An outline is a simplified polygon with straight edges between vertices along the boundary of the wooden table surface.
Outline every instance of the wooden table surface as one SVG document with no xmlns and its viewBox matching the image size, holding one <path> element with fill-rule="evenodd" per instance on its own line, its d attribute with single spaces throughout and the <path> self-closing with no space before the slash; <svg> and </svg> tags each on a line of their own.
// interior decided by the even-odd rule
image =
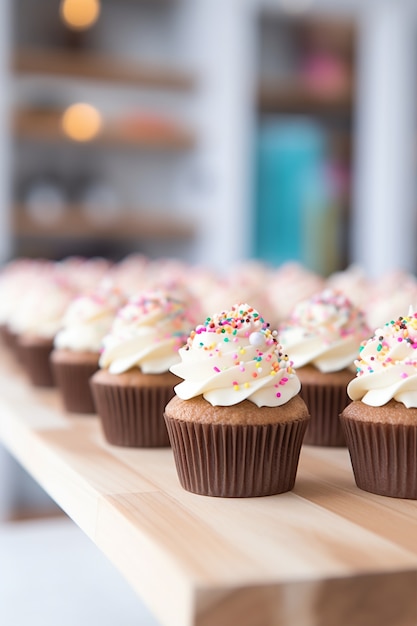
<svg viewBox="0 0 417 626">
<path fill-rule="evenodd" d="M 6 447 L 118 568 L 164 626 L 417 626 L 417 502 L 380 497 L 356 489 L 347 450 L 303 446 L 295 488 L 292 492 L 270 497 L 247 499 L 223 499 L 200 496 L 186 492 L 179 486 L 171 449 L 127 449 L 108 445 L 104 440 L 98 418 L 64 413 L 57 389 L 37 390 L 31 387 L 15 362 L 3 348 L 0 361 L 0 439 Z"/>
</svg>

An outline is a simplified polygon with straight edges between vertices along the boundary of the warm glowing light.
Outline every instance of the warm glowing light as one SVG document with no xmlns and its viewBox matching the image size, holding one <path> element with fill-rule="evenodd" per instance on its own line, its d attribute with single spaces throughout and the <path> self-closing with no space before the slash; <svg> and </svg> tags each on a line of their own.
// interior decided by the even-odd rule
<svg viewBox="0 0 417 626">
<path fill-rule="evenodd" d="M 69 27 L 78 30 L 82 30 L 91 27 L 98 19 L 100 12 L 100 0 L 62 0 L 60 9 L 62 18 Z"/>
<path fill-rule="evenodd" d="M 101 113 L 91 105 L 84 103 L 76 103 L 67 108 L 64 112 L 62 118 L 62 126 L 65 133 L 68 137 L 76 141 L 89 141 L 95 138 L 100 131 L 102 123 Z"/>
</svg>

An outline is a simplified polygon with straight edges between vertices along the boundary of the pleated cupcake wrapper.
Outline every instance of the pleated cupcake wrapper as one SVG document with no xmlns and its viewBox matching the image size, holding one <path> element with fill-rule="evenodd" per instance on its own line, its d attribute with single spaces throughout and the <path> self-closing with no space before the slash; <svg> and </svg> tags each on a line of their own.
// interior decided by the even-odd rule
<svg viewBox="0 0 417 626">
<path fill-rule="evenodd" d="M 10 351 L 15 357 L 19 363 L 22 363 L 22 356 L 20 347 L 19 336 L 18 334 L 13 332 L 6 326 L 1 326 L 1 337 L 4 344 Z"/>
<path fill-rule="evenodd" d="M 380 495 L 403 498 L 417 499 L 417 426 L 411 425 L 371 423 L 362 422 L 345 417 L 340 417 L 341 423 L 344 430 L 356 484 L 360 489 Z"/>
<path fill-rule="evenodd" d="M 13 333 L 10 330 L 5 324 L 1 324 L 0 327 L 0 335 L 1 339 L 5 346 L 12 350 L 14 350 L 16 346 L 16 344 L 17 336 Z"/>
<path fill-rule="evenodd" d="M 88 363 L 68 363 L 51 361 L 55 381 L 61 395 L 65 409 L 69 412 L 82 413 L 95 413 L 95 408 L 89 380 L 98 368 L 98 364 Z"/>
<path fill-rule="evenodd" d="M 345 436 L 339 420 L 339 415 L 350 401 L 347 395 L 346 386 L 337 386 L 311 385 L 303 383 L 300 393 L 307 405 L 311 418 L 307 428 L 304 440 L 304 444 L 313 445 L 335 447 L 342 447 L 346 446 Z"/>
<path fill-rule="evenodd" d="M 289 491 L 293 488 L 297 472 L 300 450 L 308 419 L 283 424 L 265 425 L 230 425 L 193 423 L 170 418 L 165 413 L 165 418 L 172 447 L 179 480 L 184 489 L 201 495 L 225 497 L 250 497 L 271 495 Z"/>
<path fill-rule="evenodd" d="M 42 387 L 53 387 L 55 384 L 52 368 L 50 362 L 50 356 L 52 349 L 52 345 L 26 345 L 19 343 L 18 348 L 21 363 L 32 385 Z"/>
<path fill-rule="evenodd" d="M 144 387 L 127 387 L 116 385 L 112 386 L 96 383 L 92 379 L 90 382 L 96 411 L 100 418 L 104 434 L 108 443 L 121 446 L 138 447 L 170 447 L 169 439 L 163 415 L 165 407 L 174 394 L 172 387 L 160 387 L 156 386 Z"/>
</svg>

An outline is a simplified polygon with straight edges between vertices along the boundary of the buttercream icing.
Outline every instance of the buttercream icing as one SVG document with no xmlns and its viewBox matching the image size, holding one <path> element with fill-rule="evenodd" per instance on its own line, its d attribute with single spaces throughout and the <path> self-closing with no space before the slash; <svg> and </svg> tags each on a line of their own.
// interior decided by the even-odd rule
<svg viewBox="0 0 417 626">
<path fill-rule="evenodd" d="M 109 369 L 109 373 L 120 374 L 135 366 L 139 367 L 143 373 L 160 373 L 169 371 L 170 366 L 179 360 L 178 350 L 185 343 L 190 330 L 194 324 L 184 304 L 161 291 L 149 291 L 129 299 L 128 303 L 119 310 L 113 322 L 110 333 L 104 337 L 102 353 L 99 362 L 100 367 Z"/>
<path fill-rule="evenodd" d="M 75 294 L 73 287 L 62 277 L 56 274 L 53 267 L 34 276 L 30 284 L 21 296 L 13 316 L 9 321 L 9 328 L 14 332 L 20 335 L 31 335 L 51 339 L 52 340 L 62 325 L 64 314 Z"/>
<path fill-rule="evenodd" d="M 388 322 L 376 330 L 374 336 L 363 342 L 360 347 L 359 358 L 355 360 L 357 371 L 356 377 L 349 384 L 347 390 L 349 397 L 353 400 L 359 400 L 371 406 L 382 406 L 392 399 L 402 403 L 408 408 L 417 406 L 417 314 L 410 310 L 409 315 Z"/>
<path fill-rule="evenodd" d="M 175 387 L 176 394 L 184 400 L 201 395 L 214 406 L 230 406 L 247 399 L 259 406 L 280 406 L 299 393 L 300 382 L 293 368 L 293 363 L 283 351 L 277 337 L 277 331 L 271 331 L 269 326 L 254 308 L 245 303 L 234 305 L 230 311 L 224 311 L 207 318 L 205 322 L 194 329 L 188 338 L 186 345 L 179 350 L 181 361 L 171 367 L 171 371 L 184 380 Z"/>
<path fill-rule="evenodd" d="M 95 292 L 78 296 L 71 302 L 66 311 L 63 320 L 63 327 L 56 335 L 54 341 L 54 347 L 58 349 L 67 349 L 75 351 L 83 351 L 100 352 L 103 339 L 110 330 L 117 311 L 124 304 L 125 299 L 119 289 L 115 288 L 109 284 L 103 283 Z"/>
<path fill-rule="evenodd" d="M 294 362 L 296 369 L 310 363 L 323 373 L 339 371 L 348 367 L 354 371 L 353 364 L 360 343 L 372 334 L 366 323 L 364 313 L 351 302 L 341 291 L 326 289 L 296 305 L 289 321 L 280 326 L 280 339 L 284 349 L 289 351 Z"/>
</svg>

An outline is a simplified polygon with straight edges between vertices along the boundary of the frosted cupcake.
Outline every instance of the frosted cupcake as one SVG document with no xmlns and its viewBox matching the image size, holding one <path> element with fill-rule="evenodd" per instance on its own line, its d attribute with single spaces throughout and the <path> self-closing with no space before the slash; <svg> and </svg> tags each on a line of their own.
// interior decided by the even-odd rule
<svg viewBox="0 0 417 626">
<path fill-rule="evenodd" d="M 348 385 L 348 393 L 352 401 L 341 414 L 341 422 L 344 429 L 356 483 L 359 488 L 376 494 L 395 497 L 417 499 L 417 313 L 410 312 L 408 316 L 400 317 L 376 330 L 373 337 L 361 345 L 359 357 L 355 362 L 358 374 Z"/>
<path fill-rule="evenodd" d="M 338 416 L 349 402 L 346 387 L 354 375 L 353 363 L 359 346 L 363 340 L 371 335 L 362 311 L 354 306 L 346 296 L 338 291 L 327 289 L 300 303 L 295 307 L 290 321 L 280 327 L 280 338 L 283 348 L 290 353 L 301 382 L 301 395 L 308 406 L 311 417 L 304 440 L 306 444 L 329 446 L 345 446 L 344 434 Z"/>
<path fill-rule="evenodd" d="M 173 395 L 173 387 L 179 380 L 169 369 L 179 358 L 178 350 L 184 344 L 193 324 L 184 305 L 163 292 L 147 292 L 129 300 L 127 304 L 118 311 L 110 332 L 103 340 L 103 348 L 99 363 L 101 369 L 95 373 L 91 379 L 91 386 L 96 410 L 101 419 L 104 433 L 108 442 L 115 445 L 142 447 L 170 446 L 163 415 L 165 406 Z"/>
<path fill-rule="evenodd" d="M 55 334 L 62 328 L 63 318 L 66 310 L 75 295 L 73 286 L 55 271 L 55 266 L 46 265 L 40 268 L 37 275 L 32 277 L 31 283 L 22 295 L 14 314 L 9 323 L 10 330 L 16 335 L 17 348 L 20 361 L 28 376 L 31 383 L 35 386 L 42 386 L 49 387 L 55 384 L 50 360 Z"/>
<path fill-rule="evenodd" d="M 372 289 L 372 284 L 361 267 L 357 265 L 350 265 L 349 267 L 339 272 L 335 272 L 328 277 L 326 283 L 327 288 L 343 292 L 356 307 L 363 308 L 365 303 L 369 303 L 369 295 Z"/>
<path fill-rule="evenodd" d="M 309 270 L 299 263 L 295 262 L 289 262 L 280 266 L 268 276 L 268 294 L 274 317 L 273 322 L 279 324 L 288 319 L 297 304 L 309 298 L 320 291 L 324 288 L 324 279 L 316 273 Z"/>
<path fill-rule="evenodd" d="M 120 291 L 107 282 L 103 283 L 93 294 L 76 296 L 67 309 L 63 319 L 63 326 L 54 339 L 54 348 L 51 354 L 51 360 L 55 381 L 61 393 L 64 405 L 67 411 L 79 413 L 93 413 L 95 410 L 89 382 L 90 377 L 98 370 L 100 353 L 103 339 L 110 330 L 117 311 L 124 304 L 124 299 Z"/>
<path fill-rule="evenodd" d="M 386 273 L 377 281 L 373 285 L 366 309 L 367 322 L 372 329 L 374 329 L 384 325 L 387 320 L 396 320 L 399 316 L 407 311 L 411 303 L 417 302 L 417 279 L 412 274 L 399 270 Z"/>
<path fill-rule="evenodd" d="M 24 258 L 18 258 L 8 263 L 1 269 L 0 278 L 0 334 L 6 346 L 11 349 L 18 357 L 17 345 L 18 332 L 11 329 L 11 325 L 21 309 L 22 302 L 25 298 L 27 293 L 39 276 L 49 262 L 42 260 L 36 260 Z"/>
<path fill-rule="evenodd" d="M 289 359 L 281 350 L 276 331 L 272 332 L 259 313 L 247 304 L 242 304 L 208 318 L 190 334 L 186 345 L 179 351 L 181 362 L 171 367 L 171 371 L 184 380 L 175 387 L 175 397 L 166 405 L 165 416 L 180 483 L 186 490 L 203 495 L 230 497 L 241 497 L 271 495 L 291 490 L 294 485 L 302 441 L 309 416 L 306 405 L 299 395 L 300 383 Z"/>
</svg>

